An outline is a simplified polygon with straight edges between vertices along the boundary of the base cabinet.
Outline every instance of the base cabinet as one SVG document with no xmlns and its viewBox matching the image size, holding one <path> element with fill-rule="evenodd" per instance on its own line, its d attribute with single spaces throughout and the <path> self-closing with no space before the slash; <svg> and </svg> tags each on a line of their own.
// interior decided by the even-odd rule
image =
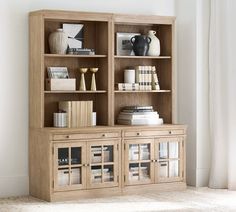
<svg viewBox="0 0 236 212">
<path fill-rule="evenodd" d="M 159 190 L 171 190 L 182 189 L 186 187 L 185 178 L 185 147 L 186 127 L 182 125 L 170 125 L 159 127 L 136 127 L 107 127 L 95 132 L 93 129 L 85 128 L 82 130 L 41 129 L 30 130 L 30 194 L 35 197 L 49 201 L 66 200 L 79 198 L 100 197 L 108 195 L 134 194 L 145 192 L 156 192 Z"/>
<path fill-rule="evenodd" d="M 54 151 L 53 149 L 54 155 L 53 159 L 54 169 L 54 191 L 61 191 L 72 190 L 85 189 L 96 188 L 113 187 L 118 186 L 118 164 L 119 160 L 118 156 L 119 142 L 121 142 L 117 139 L 113 139 L 109 140 L 85 141 L 77 141 L 69 142 L 63 141 L 60 143 L 56 143 L 53 145 Z"/>
<path fill-rule="evenodd" d="M 164 137 L 162 138 L 136 138 L 124 140 L 124 152 L 125 160 L 124 158 L 125 176 L 125 185 L 149 184 L 153 183 L 174 182 L 183 181 L 184 174 L 183 169 L 184 164 L 183 159 L 183 151 L 184 141 L 183 137 Z"/>
</svg>

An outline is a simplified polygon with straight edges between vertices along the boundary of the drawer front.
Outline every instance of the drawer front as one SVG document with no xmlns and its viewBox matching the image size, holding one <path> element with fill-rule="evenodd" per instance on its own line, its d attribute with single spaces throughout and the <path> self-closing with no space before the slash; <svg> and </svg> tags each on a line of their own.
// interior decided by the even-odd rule
<svg viewBox="0 0 236 212">
<path fill-rule="evenodd" d="M 179 135 L 183 135 L 184 133 L 184 129 L 171 129 L 169 130 L 151 130 L 137 131 L 139 130 L 133 131 L 125 131 L 124 136 L 127 137 L 134 137 L 141 136 L 139 137 L 152 136 L 160 136 Z"/>
<path fill-rule="evenodd" d="M 120 133 L 118 132 L 99 132 L 95 133 L 83 133 L 67 134 L 54 134 L 53 136 L 53 140 L 75 140 L 84 139 L 82 140 L 91 139 L 96 139 L 111 138 L 115 138 L 120 137 Z"/>
</svg>

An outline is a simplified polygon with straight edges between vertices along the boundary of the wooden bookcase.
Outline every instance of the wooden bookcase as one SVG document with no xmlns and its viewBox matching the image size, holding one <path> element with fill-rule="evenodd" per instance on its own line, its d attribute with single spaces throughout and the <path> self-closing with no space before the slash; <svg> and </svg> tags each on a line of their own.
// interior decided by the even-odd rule
<svg viewBox="0 0 236 212">
<path fill-rule="evenodd" d="M 105 13 L 95 13 L 64 11 L 42 10 L 30 13 L 29 19 L 30 35 L 30 52 L 29 56 L 30 64 L 29 94 L 30 102 L 30 137 L 29 141 L 30 179 L 30 195 L 49 201 L 102 196 L 107 194 L 136 193 L 169 189 L 185 189 L 185 148 L 186 126 L 174 124 L 176 115 L 175 106 L 176 95 L 175 90 L 175 17 L 125 15 Z M 83 47 L 95 49 L 95 55 L 64 55 L 50 54 L 48 42 L 48 37 L 50 33 L 61 27 L 63 23 L 84 23 L 84 40 Z M 97 127 L 69 128 L 53 128 L 53 113 L 58 111 L 58 101 L 79 101 L 82 100 L 92 100 L 94 109 L 97 113 Z M 133 32 L 146 33 L 151 29 L 156 31 L 161 43 L 161 56 L 122 56 L 116 55 L 116 32 Z M 137 65 L 156 66 L 161 90 L 155 91 L 115 91 L 115 84 L 123 81 L 123 70 L 128 67 Z M 152 105 L 164 120 L 165 125 L 155 126 L 125 126 L 116 124 L 116 119 L 122 107 L 132 105 Z M 47 71 L 48 66 L 67 66 L 71 77 L 76 79 L 77 91 L 47 91 L 45 83 L 47 76 Z M 100 71 L 96 72 L 97 91 L 79 91 L 80 74 L 78 70 L 81 67 L 98 67 Z M 86 86 L 90 87 L 91 73 L 86 75 Z M 137 152 L 136 160 L 130 160 L 133 149 Z M 159 156 L 163 150 L 167 153 L 166 157 Z M 146 158 L 142 159 L 143 155 L 142 151 L 146 152 Z M 94 162 L 93 158 L 98 158 L 99 162 Z M 92 154 L 96 149 L 96 156 Z"/>
</svg>

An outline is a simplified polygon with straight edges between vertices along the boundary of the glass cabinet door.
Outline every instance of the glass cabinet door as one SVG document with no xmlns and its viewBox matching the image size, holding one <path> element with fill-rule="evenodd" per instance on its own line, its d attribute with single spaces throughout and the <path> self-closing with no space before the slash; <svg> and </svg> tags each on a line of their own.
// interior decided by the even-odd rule
<svg viewBox="0 0 236 212">
<path fill-rule="evenodd" d="M 153 140 L 151 139 L 133 139 L 131 140 L 126 140 L 125 143 L 125 159 L 124 163 L 125 167 L 125 184 L 127 185 L 144 184 L 148 184 L 153 182 L 154 178 L 154 160 L 152 160 L 153 154 Z"/>
<path fill-rule="evenodd" d="M 88 147 L 88 153 L 87 151 L 88 159 L 88 167 L 89 165 L 88 174 L 88 180 L 87 185 L 89 188 L 93 188 L 108 187 L 118 186 L 118 150 L 119 140 L 101 140 L 103 141 L 89 142 L 87 143 Z"/>
<path fill-rule="evenodd" d="M 183 144 L 183 140 L 184 139 L 176 137 L 178 138 L 162 138 L 158 139 L 155 143 L 155 156 L 157 163 L 155 175 L 156 177 L 156 182 L 168 182 L 181 181 L 183 178 L 183 150 L 182 146 Z"/>
<path fill-rule="evenodd" d="M 58 191 L 63 190 L 67 190 L 80 189 L 85 188 L 86 183 L 85 180 L 86 173 L 85 172 L 83 164 L 85 163 L 86 155 L 86 150 L 85 152 L 86 145 L 78 142 L 79 143 L 75 143 L 71 144 L 66 143 L 55 144 L 54 147 L 54 190 Z"/>
</svg>

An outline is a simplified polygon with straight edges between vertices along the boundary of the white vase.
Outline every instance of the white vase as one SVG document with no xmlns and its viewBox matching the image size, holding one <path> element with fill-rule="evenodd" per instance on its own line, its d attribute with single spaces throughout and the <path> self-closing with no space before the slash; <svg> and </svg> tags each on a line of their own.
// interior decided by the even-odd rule
<svg viewBox="0 0 236 212">
<path fill-rule="evenodd" d="M 156 32 L 157 31 L 151 30 L 149 30 L 148 33 L 148 37 L 152 38 L 151 39 L 151 44 L 150 42 L 149 47 L 148 56 L 160 56 L 160 43 L 159 39 L 155 36 Z"/>
<path fill-rule="evenodd" d="M 66 54 L 67 49 L 68 45 L 68 35 L 62 30 L 64 29 L 57 29 L 56 31 L 51 33 L 49 36 L 49 41 L 50 53 L 55 54 Z"/>
</svg>

